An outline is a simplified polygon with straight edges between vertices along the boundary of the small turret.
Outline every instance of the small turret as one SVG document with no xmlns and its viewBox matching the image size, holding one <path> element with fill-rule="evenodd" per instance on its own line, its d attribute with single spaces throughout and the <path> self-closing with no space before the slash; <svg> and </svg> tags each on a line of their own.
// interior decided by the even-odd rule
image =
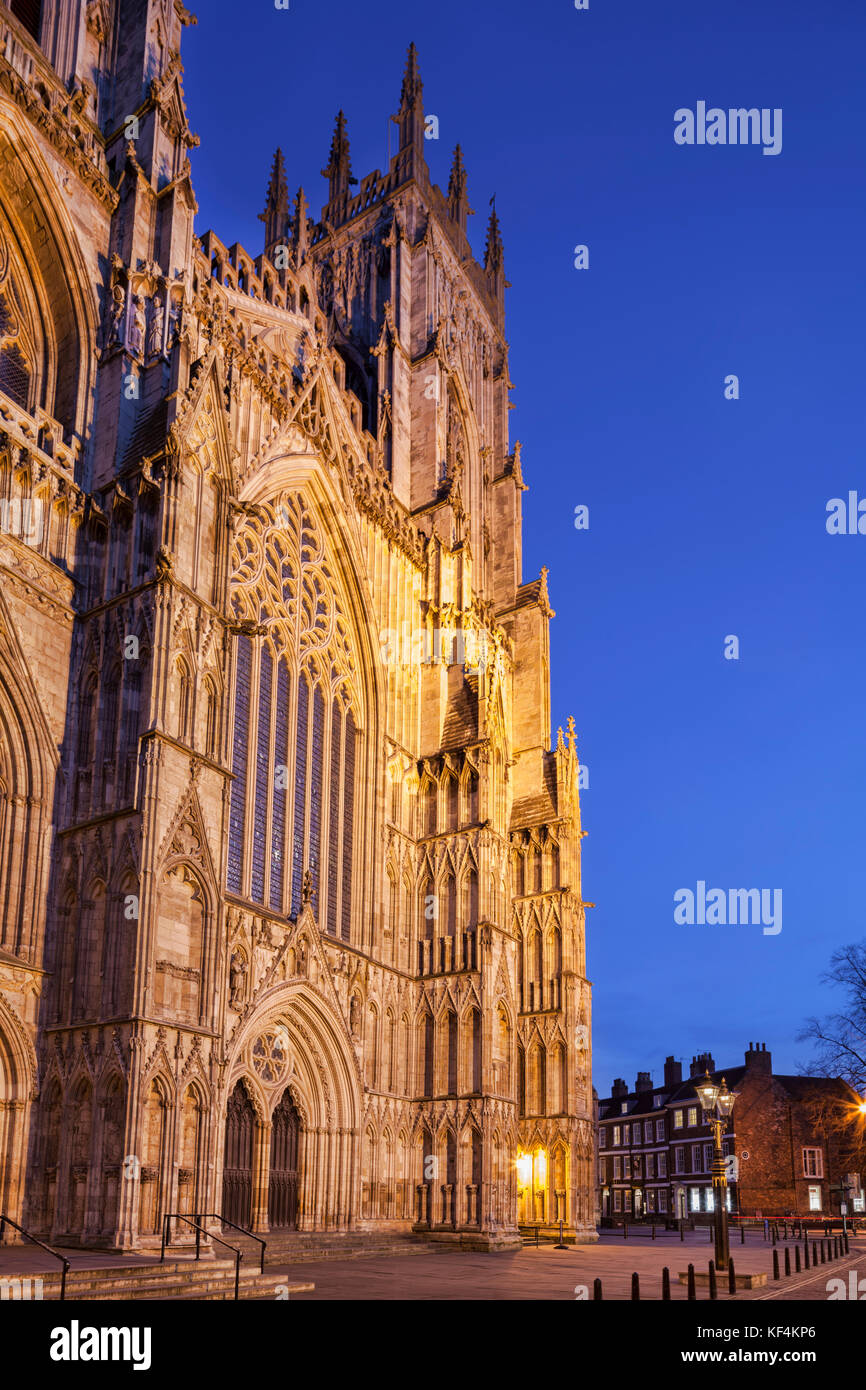
<svg viewBox="0 0 866 1390">
<path fill-rule="evenodd" d="M 344 112 L 340 110 L 337 116 L 328 165 L 322 172 L 323 176 L 329 179 L 329 190 L 328 203 L 331 210 L 337 211 L 341 203 L 345 203 L 348 197 L 350 185 L 357 184 L 357 179 L 352 176 L 349 143 Z"/>
<path fill-rule="evenodd" d="M 397 120 L 399 127 L 399 151 L 397 156 L 403 178 L 415 175 L 424 159 L 424 142 L 425 126 L 423 104 L 423 85 L 419 75 L 417 51 L 414 42 L 409 47 L 401 92 L 401 99 Z"/>
<path fill-rule="evenodd" d="M 467 177 L 461 147 L 459 142 L 455 149 L 449 180 L 448 191 L 449 209 L 451 217 L 460 227 L 462 231 L 466 233 L 467 216 L 472 215 L 473 211 L 469 206 L 467 192 Z"/>
<path fill-rule="evenodd" d="M 265 210 L 258 216 L 265 224 L 265 249 L 268 253 L 274 245 L 283 241 L 287 232 L 289 208 L 287 184 L 282 150 L 278 147 L 275 153 L 266 198 Z"/>
<path fill-rule="evenodd" d="M 504 308 L 504 291 L 508 286 L 504 272 L 504 250 L 494 196 L 491 200 L 491 212 L 488 225 L 484 264 L 489 291 L 500 307 Z"/>
</svg>

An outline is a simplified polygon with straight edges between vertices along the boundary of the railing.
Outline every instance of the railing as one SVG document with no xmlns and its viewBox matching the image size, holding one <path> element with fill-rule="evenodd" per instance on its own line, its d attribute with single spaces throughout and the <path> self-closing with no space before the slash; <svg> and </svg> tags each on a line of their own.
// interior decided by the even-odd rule
<svg viewBox="0 0 866 1390">
<path fill-rule="evenodd" d="M 260 1266 L 260 1272 L 264 1275 L 265 1267 L 265 1254 L 267 1242 L 249 1230 L 227 1219 L 220 1213 L 196 1213 L 196 1221 L 213 1220 L 219 1220 L 222 1224 L 240 1232 L 259 1243 L 261 1247 Z"/>
<path fill-rule="evenodd" d="M 235 1255 L 235 1283 L 234 1300 L 239 1301 L 239 1282 L 240 1262 L 243 1257 L 243 1251 L 223 1240 L 218 1236 L 208 1231 L 195 1220 L 183 1214 L 177 1213 L 168 1213 L 164 1215 L 163 1224 L 160 1263 L 164 1263 L 166 1246 L 169 1230 L 168 1223 L 172 1220 L 182 1221 L 191 1226 L 196 1232 L 196 1261 L 200 1259 L 200 1239 L 202 1234 L 231 1250 Z"/>
<path fill-rule="evenodd" d="M 5 1224 L 8 1224 L 26 1238 L 62 1262 L 62 1269 L 60 1293 L 60 1301 L 65 1301 L 66 1283 L 67 1273 L 70 1267 L 70 1261 L 58 1252 L 32 1235 L 8 1216 L 0 1213 L 0 1245 L 2 1245 Z"/>
</svg>

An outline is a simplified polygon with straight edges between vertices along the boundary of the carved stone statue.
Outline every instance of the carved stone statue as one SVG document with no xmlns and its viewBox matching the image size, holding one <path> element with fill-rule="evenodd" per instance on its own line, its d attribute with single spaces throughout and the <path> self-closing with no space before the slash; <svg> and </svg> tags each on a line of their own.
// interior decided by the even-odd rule
<svg viewBox="0 0 866 1390">
<path fill-rule="evenodd" d="M 162 354 L 162 344 L 164 317 L 163 301 L 161 295 L 157 294 L 153 296 L 151 318 L 147 342 L 147 355 L 153 357 Z"/>
<path fill-rule="evenodd" d="M 112 305 L 107 342 L 109 348 L 122 342 L 122 325 L 125 309 L 125 292 L 122 285 L 116 284 L 112 291 Z"/>
<path fill-rule="evenodd" d="M 236 951 L 232 955 L 230 969 L 230 1006 L 236 1009 L 242 1007 L 245 982 L 245 977 L 247 970 L 246 962 L 240 952 Z"/>
<path fill-rule="evenodd" d="M 146 327 L 146 319 L 143 299 L 136 294 L 133 298 L 133 307 L 132 320 L 129 327 L 128 344 L 131 351 L 138 354 L 143 351 Z"/>
</svg>

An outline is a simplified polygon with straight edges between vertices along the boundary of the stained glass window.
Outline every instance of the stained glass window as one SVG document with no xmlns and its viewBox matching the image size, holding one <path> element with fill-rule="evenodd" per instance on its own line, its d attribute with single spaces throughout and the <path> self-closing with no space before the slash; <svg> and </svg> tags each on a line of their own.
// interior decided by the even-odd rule
<svg viewBox="0 0 866 1390">
<path fill-rule="evenodd" d="M 346 714 L 345 730 L 343 817 L 342 893 L 341 934 L 343 939 L 348 941 L 350 936 L 353 834 L 355 741 L 356 734 L 354 718 L 350 709 Z"/>
<path fill-rule="evenodd" d="M 261 650 L 260 663 L 259 704 L 256 752 L 256 779 L 253 824 L 251 896 L 255 902 L 264 903 L 265 861 L 268 797 L 272 776 L 273 763 L 270 747 L 270 725 L 272 696 L 273 662 L 269 648 L 265 647 Z"/>
<path fill-rule="evenodd" d="M 301 906 L 301 893 L 304 867 L 304 856 L 306 801 L 307 741 L 309 690 L 306 680 L 302 678 L 299 683 L 298 698 L 294 800 L 291 906 L 291 916 L 297 916 Z"/>
<path fill-rule="evenodd" d="M 341 753 L 342 720 L 339 702 L 335 699 L 332 706 L 329 811 L 329 836 L 327 865 L 328 883 L 328 901 L 327 930 L 330 935 L 337 936 L 339 889 L 339 872 Z"/>
<path fill-rule="evenodd" d="M 283 912 L 283 877 L 286 807 L 288 795 L 287 778 L 289 755 L 289 737 L 288 732 L 290 685 L 290 678 L 286 661 L 282 660 L 278 667 L 275 729 L 274 778 L 271 843 L 270 888 L 270 905 L 272 909 Z"/>
<path fill-rule="evenodd" d="M 238 637 L 232 772 L 234 777 L 231 793 L 227 882 L 229 890 L 240 894 L 241 887 L 249 731 L 251 657 L 251 640 L 243 635 Z"/>
<path fill-rule="evenodd" d="M 314 696 L 311 753 L 310 821 L 308 863 L 316 872 L 316 878 L 318 881 L 321 862 L 321 829 L 322 815 L 325 723 L 324 716 L 324 701 L 320 687 L 317 685 Z"/>
</svg>

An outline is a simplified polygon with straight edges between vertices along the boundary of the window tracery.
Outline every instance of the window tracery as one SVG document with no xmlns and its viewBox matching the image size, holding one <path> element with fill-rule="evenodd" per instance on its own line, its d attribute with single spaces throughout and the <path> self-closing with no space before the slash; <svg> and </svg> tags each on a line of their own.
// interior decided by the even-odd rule
<svg viewBox="0 0 866 1390">
<path fill-rule="evenodd" d="M 300 495 L 285 493 L 273 503 L 255 506 L 234 544 L 232 606 L 236 619 L 257 635 L 238 635 L 228 869 L 228 890 L 296 917 L 304 904 L 304 876 L 312 872 L 313 909 L 328 934 L 350 938 L 358 695 L 350 627 L 335 574 L 327 557 L 319 521 Z"/>
</svg>

